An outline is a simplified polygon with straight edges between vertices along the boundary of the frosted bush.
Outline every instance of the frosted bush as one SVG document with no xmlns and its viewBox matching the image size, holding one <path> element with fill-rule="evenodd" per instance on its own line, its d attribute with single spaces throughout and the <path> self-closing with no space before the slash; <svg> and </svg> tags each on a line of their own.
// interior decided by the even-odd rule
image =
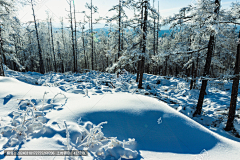
<svg viewBox="0 0 240 160">
<path fill-rule="evenodd" d="M 43 97 L 43 102 L 41 110 L 42 109 L 43 109 L 45 101 L 45 95 L 49 93 L 50 92 L 46 92 L 45 90 Z"/>
<path fill-rule="evenodd" d="M 61 93 L 57 93 L 52 99 L 51 98 L 50 105 L 52 105 L 51 107 L 52 107 L 53 110 L 53 106 L 52 103 L 53 105 L 53 102 L 57 96 L 61 95 L 64 96 L 65 100 L 65 104 L 67 102 L 67 98 L 66 95 L 60 92 Z M 64 105 L 63 103 L 62 106 Z"/>
<path fill-rule="evenodd" d="M 81 135 L 82 137 L 77 138 L 76 143 L 77 144 L 81 139 L 81 144 L 76 147 L 80 149 L 84 148 L 88 148 L 89 151 L 94 152 L 98 156 L 104 159 L 109 156 L 114 158 L 117 159 L 122 158 L 129 159 L 133 159 L 137 157 L 138 153 L 137 151 L 133 151 L 133 148 L 134 150 L 136 144 L 135 139 L 130 139 L 127 141 L 124 140 L 123 142 L 119 141 L 116 137 L 105 137 L 103 132 L 102 131 L 102 125 L 107 124 L 107 122 L 103 122 L 97 125 L 95 125 L 90 122 L 89 121 L 84 123 L 83 123 L 80 118 L 78 122 L 82 124 L 82 123 L 84 124 L 79 127 L 83 130 Z"/>
<path fill-rule="evenodd" d="M 66 128 L 66 132 L 67 144 L 67 150 L 70 150 L 70 138 L 67 125 L 65 120 L 64 123 Z"/>
<path fill-rule="evenodd" d="M 52 99 L 50 103 L 52 104 L 55 98 L 59 95 L 63 95 L 65 99 L 66 98 L 68 98 L 64 95 L 66 94 L 64 94 L 60 92 L 61 93 L 57 93 Z"/>
<path fill-rule="evenodd" d="M 31 100 L 24 99 L 26 100 L 22 100 L 19 104 L 18 110 L 12 112 L 13 117 L 12 120 L 11 126 L 1 127 L 0 129 L 1 133 L 8 133 L 2 136 L 4 136 L 8 137 L 9 140 L 8 141 L 5 145 L 4 147 L 7 147 L 21 144 L 23 140 L 25 140 L 29 134 L 31 134 L 34 132 L 39 132 L 43 127 L 47 120 L 44 113 L 40 111 L 39 112 L 32 101 L 31 103 Z M 24 110 L 21 109 L 21 105 L 26 105 L 26 109 Z"/>
<path fill-rule="evenodd" d="M 84 146 L 89 147 L 91 147 L 92 143 L 94 145 L 96 143 L 98 143 L 98 141 L 103 139 L 103 137 L 104 139 L 103 134 L 101 130 L 103 124 L 107 124 L 107 122 L 103 122 L 98 125 L 96 126 L 91 125 L 94 127 L 90 128 L 90 131 L 87 131 L 87 136 L 82 140 L 82 144 L 79 146 L 78 147 Z M 86 123 L 85 126 L 86 128 L 89 123 Z"/>
</svg>

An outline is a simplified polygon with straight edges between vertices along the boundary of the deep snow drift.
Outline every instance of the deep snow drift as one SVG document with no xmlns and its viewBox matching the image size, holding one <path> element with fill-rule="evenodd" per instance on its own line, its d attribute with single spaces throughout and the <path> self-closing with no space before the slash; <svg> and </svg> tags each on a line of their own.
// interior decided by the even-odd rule
<svg viewBox="0 0 240 160">
<path fill-rule="evenodd" d="M 90 154 L 82 159 L 132 159 L 136 157 L 136 159 L 227 159 L 239 159 L 240 144 L 236 138 L 232 137 L 233 141 L 215 133 L 174 109 L 163 102 L 155 98 L 145 96 L 137 93 L 142 92 L 146 94 L 155 90 L 137 91 L 131 77 L 126 76 L 119 80 L 109 74 L 99 74 L 94 80 L 94 73 L 90 73 L 79 75 L 50 74 L 42 76 L 35 73 L 27 73 L 24 77 L 22 73 L 8 71 L 8 75 L 16 78 L 0 77 L 0 128 L 1 132 L 0 137 L 1 158 L 6 159 L 16 159 L 20 158 L 25 159 L 80 159 L 80 157 L 4 157 L 2 152 L 6 149 L 28 150 L 79 149 L 88 149 Z M 155 86 L 156 93 L 161 92 L 164 87 L 163 83 L 173 83 L 167 80 L 161 79 L 161 84 Z M 148 88 L 151 88 L 155 82 L 151 82 Z M 166 87 L 175 87 L 168 84 L 165 84 Z"/>
</svg>

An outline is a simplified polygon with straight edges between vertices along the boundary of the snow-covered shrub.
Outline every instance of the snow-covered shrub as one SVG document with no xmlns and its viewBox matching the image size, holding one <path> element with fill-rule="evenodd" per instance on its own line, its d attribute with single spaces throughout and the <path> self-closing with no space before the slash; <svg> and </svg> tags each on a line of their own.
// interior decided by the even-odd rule
<svg viewBox="0 0 240 160">
<path fill-rule="evenodd" d="M 23 140 L 26 140 L 29 134 L 35 133 L 40 131 L 42 129 L 43 125 L 46 121 L 44 118 L 40 118 L 44 116 L 44 113 L 37 111 L 37 109 L 34 104 L 34 103 L 29 100 L 25 99 L 27 100 L 22 100 L 19 104 L 18 110 L 12 112 L 10 115 L 12 115 L 12 121 L 11 125 L 13 126 L 9 126 L 1 127 L 0 129 L 1 133 L 7 133 L 2 135 L 5 137 L 8 137 L 8 142 L 4 145 L 4 149 L 5 148 L 21 144 Z M 22 110 L 21 105 L 26 105 L 26 109 L 24 110 Z"/>
<path fill-rule="evenodd" d="M 55 98 L 59 95 L 63 95 L 65 99 L 66 97 L 67 99 L 66 95 L 60 92 L 61 93 L 57 93 L 52 99 L 50 103 L 52 104 Z"/>
<path fill-rule="evenodd" d="M 70 138 L 67 125 L 65 120 L 64 123 L 66 128 L 66 132 L 67 144 L 67 150 L 70 150 Z"/>
<path fill-rule="evenodd" d="M 133 159 L 137 157 L 138 153 L 138 152 L 134 150 L 136 144 L 135 139 L 130 139 L 127 141 L 124 140 L 123 142 L 116 139 L 118 138 L 114 137 L 105 137 L 103 132 L 102 131 L 102 125 L 107 124 L 107 122 L 103 122 L 97 125 L 95 125 L 91 122 L 90 121 L 86 122 L 82 122 L 80 118 L 78 121 L 79 126 L 81 130 L 80 136 L 76 139 L 76 143 L 75 144 L 71 143 L 73 145 L 78 144 L 80 145 L 74 146 L 78 149 L 86 149 L 94 153 L 95 153 L 95 155 L 100 157 L 104 159 L 107 157 L 113 157 L 116 159 L 122 158 L 129 159 Z M 69 130 L 67 130 L 67 127 L 65 122 L 67 138 L 67 139 L 72 139 L 69 136 Z M 68 141 L 67 145 L 71 145 L 70 144 L 69 140 Z"/>
<path fill-rule="evenodd" d="M 45 101 L 45 95 L 49 93 L 50 92 L 44 92 L 43 98 L 43 102 L 41 110 L 42 109 L 43 109 Z"/>
<path fill-rule="evenodd" d="M 53 105 L 52 105 L 54 101 L 57 96 L 62 95 L 65 99 L 65 104 L 67 102 L 67 98 L 66 95 L 60 92 L 61 93 L 58 93 L 51 99 L 50 104 L 52 107 L 53 110 Z M 63 103 L 62 107 L 64 105 Z"/>
</svg>

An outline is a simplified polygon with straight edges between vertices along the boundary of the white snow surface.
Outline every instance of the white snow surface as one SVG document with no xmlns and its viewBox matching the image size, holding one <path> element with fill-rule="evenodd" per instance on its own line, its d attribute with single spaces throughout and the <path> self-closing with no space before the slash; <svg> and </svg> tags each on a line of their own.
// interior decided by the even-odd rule
<svg viewBox="0 0 240 160">
<path fill-rule="evenodd" d="M 219 100 L 215 102 L 217 107 L 213 105 L 214 96 L 210 96 L 206 98 L 207 103 L 210 109 L 206 110 L 206 105 L 203 109 L 207 113 L 203 116 L 191 120 L 191 115 L 192 107 L 198 97 L 198 90 L 188 91 L 186 87 L 187 82 L 182 79 L 165 79 L 161 77 L 149 75 L 144 75 L 144 90 L 137 90 L 137 86 L 134 81 L 135 75 L 123 75 L 118 78 L 110 74 L 96 72 L 79 74 L 47 74 L 43 75 L 31 72 L 23 73 L 8 70 L 6 73 L 8 77 L 0 77 L 0 159 L 52 159 L 56 160 L 65 159 L 137 159 L 156 160 L 160 159 L 173 160 L 184 160 L 188 159 L 193 160 L 224 160 L 229 159 L 234 160 L 238 160 L 240 155 L 239 151 L 240 147 L 239 139 L 234 137 L 229 133 L 222 131 L 221 126 L 225 121 L 220 122 L 216 128 L 212 127 L 208 124 L 214 121 L 218 115 L 214 108 L 221 109 L 225 111 L 224 104 L 218 106 Z M 53 156 L 39 157 L 29 157 L 25 156 L 13 157 L 3 155 L 4 150 L 53 150 L 84 149 L 89 151 L 88 156 L 76 157 Z M 210 86 L 207 91 L 210 92 L 215 88 L 215 93 L 221 95 L 220 100 L 226 98 L 220 94 L 228 95 L 230 91 L 223 87 L 223 90 Z M 169 106 L 167 103 L 172 101 L 176 102 Z M 161 84 L 157 84 L 158 79 Z M 236 123 L 239 124 L 237 118 Z"/>
</svg>

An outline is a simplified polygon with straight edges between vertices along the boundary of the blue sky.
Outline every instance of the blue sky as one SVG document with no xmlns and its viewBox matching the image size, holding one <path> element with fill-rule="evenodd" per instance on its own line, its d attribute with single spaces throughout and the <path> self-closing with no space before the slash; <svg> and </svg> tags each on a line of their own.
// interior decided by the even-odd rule
<svg viewBox="0 0 240 160">
<path fill-rule="evenodd" d="M 63 17 L 65 22 L 67 22 L 67 10 L 69 10 L 69 6 L 66 0 L 36 0 L 37 4 L 35 7 L 37 18 L 41 21 L 42 21 L 46 20 L 47 16 L 46 12 L 47 10 L 51 18 L 52 17 L 55 24 L 59 24 L 61 17 Z M 184 7 L 195 2 L 196 0 L 159 0 L 159 2 L 160 12 L 161 16 L 166 17 L 178 12 L 180 8 Z M 118 0 L 93 0 L 93 5 L 97 6 L 99 8 L 98 13 L 94 15 L 94 18 L 98 18 L 99 16 L 103 17 L 107 16 L 110 17 L 115 14 L 116 14 L 114 11 L 110 12 L 107 11 L 114 5 L 118 5 Z M 31 21 L 33 20 L 32 11 L 30 5 L 27 5 L 23 7 L 19 7 L 19 11 L 18 16 L 20 20 L 24 22 Z M 76 5 L 76 9 L 78 12 L 85 11 L 88 13 L 88 11 L 85 7 L 86 2 L 90 3 L 90 0 L 74 0 L 74 1 Z M 229 8 L 232 2 L 236 2 L 236 0 L 223 0 L 221 1 L 223 9 L 224 8 Z M 80 22 L 83 18 L 83 14 L 79 13 L 77 15 L 77 21 Z M 95 28 L 101 28 L 105 26 L 102 22 L 101 24 L 95 25 Z M 133 13 L 133 11 L 127 9 L 127 13 L 130 17 Z M 157 8 L 158 2 L 158 0 L 155 0 L 155 8 Z M 153 4 L 153 0 L 151 0 L 152 5 Z"/>
</svg>

